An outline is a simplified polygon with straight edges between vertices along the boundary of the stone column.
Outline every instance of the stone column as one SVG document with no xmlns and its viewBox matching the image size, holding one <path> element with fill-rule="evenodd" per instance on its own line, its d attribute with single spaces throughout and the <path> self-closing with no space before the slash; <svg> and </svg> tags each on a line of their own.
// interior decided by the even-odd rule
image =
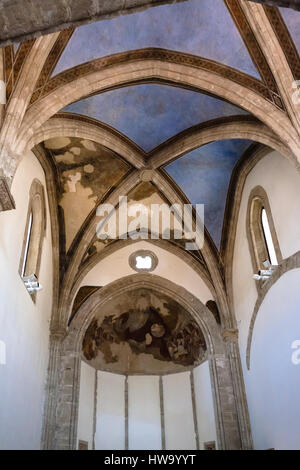
<svg viewBox="0 0 300 470">
<path fill-rule="evenodd" d="M 247 400 L 245 389 L 238 342 L 238 329 L 225 329 L 222 333 L 230 366 L 230 373 L 232 380 L 234 395 L 237 411 L 238 420 L 241 439 L 242 447 L 243 450 L 249 450 L 253 449 L 253 444 Z"/>
<path fill-rule="evenodd" d="M 49 356 L 48 373 L 46 387 L 44 413 L 42 436 L 41 445 L 41 449 L 46 450 L 54 449 L 56 422 L 56 413 L 58 394 L 60 379 L 61 359 L 63 340 L 65 336 L 65 331 L 56 331 L 51 333 L 49 347 Z"/>
<path fill-rule="evenodd" d="M 215 406 L 216 426 L 219 450 L 241 450 L 242 446 L 236 406 L 229 361 L 225 354 L 215 354 L 213 358 L 210 359 L 211 380 L 212 384 Z"/>
<path fill-rule="evenodd" d="M 55 408 L 56 406 L 55 426 L 55 435 L 53 448 L 56 450 L 75 450 L 77 446 L 77 434 L 78 414 L 79 402 L 80 380 L 81 352 L 80 346 L 74 347 L 74 340 L 73 335 L 76 335 L 76 331 L 70 334 L 63 342 L 62 346 L 58 376 L 59 383 L 57 388 Z"/>
</svg>

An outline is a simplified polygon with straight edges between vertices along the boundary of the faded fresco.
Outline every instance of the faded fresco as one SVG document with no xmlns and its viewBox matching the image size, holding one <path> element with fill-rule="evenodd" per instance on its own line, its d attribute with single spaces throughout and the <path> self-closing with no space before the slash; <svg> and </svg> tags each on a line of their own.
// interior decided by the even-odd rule
<svg viewBox="0 0 300 470">
<path fill-rule="evenodd" d="M 128 237 L 135 231 L 140 232 L 139 239 L 151 239 L 151 205 L 154 204 L 160 205 L 168 203 L 161 195 L 155 185 L 150 182 L 141 182 L 127 194 L 127 205 L 129 213 L 133 212 L 134 216 L 128 215 L 127 221 L 128 231 L 127 233 Z M 165 238 L 185 250 L 185 245 L 188 241 L 184 236 L 183 230 L 181 233 L 181 238 L 175 233 L 174 226 L 174 216 L 172 212 L 168 221 L 165 220 L 165 225 L 163 226 L 160 218 L 159 230 L 156 235 L 161 239 Z M 94 255 L 101 252 L 106 246 L 113 244 L 116 240 L 108 238 L 101 240 L 96 235 L 88 248 L 82 261 L 85 262 Z M 116 212 L 117 232 L 116 230 L 117 239 L 125 233 L 120 233 L 118 224 L 119 218 L 119 210 L 117 207 Z M 146 224 L 143 226 L 143 220 L 146 220 Z M 144 219 L 143 212 L 147 215 Z M 198 254 L 194 253 L 195 257 Z"/>
<path fill-rule="evenodd" d="M 129 170 L 129 165 L 122 160 L 118 155 L 95 142 L 78 138 L 69 138 L 66 137 L 50 139 L 44 142 L 46 149 L 50 151 L 57 166 L 59 178 L 59 205 L 63 212 L 64 216 L 66 247 L 67 250 L 84 221 L 91 211 L 95 208 L 98 201 L 112 186 L 117 185 Z"/>
<path fill-rule="evenodd" d="M 206 346 L 204 337 L 199 327 L 190 314 L 172 299 L 148 289 L 140 289 L 121 295 L 99 311 L 86 331 L 82 347 L 84 359 L 98 369 L 124 373 L 152 373 L 180 371 L 198 364 L 206 358 Z"/>
</svg>

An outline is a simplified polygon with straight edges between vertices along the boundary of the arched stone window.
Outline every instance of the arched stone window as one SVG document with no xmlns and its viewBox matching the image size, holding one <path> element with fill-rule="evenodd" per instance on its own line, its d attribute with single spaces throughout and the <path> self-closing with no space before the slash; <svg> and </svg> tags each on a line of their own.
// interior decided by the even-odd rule
<svg viewBox="0 0 300 470">
<path fill-rule="evenodd" d="M 261 186 L 256 186 L 251 192 L 248 204 L 246 226 L 248 240 L 254 273 L 258 273 L 259 270 L 265 270 L 267 267 L 263 264 L 267 261 L 272 265 L 277 265 L 282 261 L 282 257 L 273 219 L 269 202 L 266 192 Z"/>
<path fill-rule="evenodd" d="M 24 235 L 22 251 L 19 269 L 19 273 L 23 280 L 27 289 L 33 296 L 40 287 L 38 280 L 40 268 L 42 249 L 43 241 L 46 229 L 46 213 L 44 189 L 41 183 L 36 178 L 32 183 L 29 196 L 30 196 L 28 209 L 26 226 Z"/>
</svg>

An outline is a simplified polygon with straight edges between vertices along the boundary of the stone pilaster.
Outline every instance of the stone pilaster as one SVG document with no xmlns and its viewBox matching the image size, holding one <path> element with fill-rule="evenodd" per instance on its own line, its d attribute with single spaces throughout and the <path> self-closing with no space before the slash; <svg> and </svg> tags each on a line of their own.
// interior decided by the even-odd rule
<svg viewBox="0 0 300 470">
<path fill-rule="evenodd" d="M 59 381 L 56 390 L 56 401 L 55 432 L 53 449 L 58 450 L 75 450 L 76 448 L 79 400 L 80 382 L 81 350 L 79 345 L 73 338 L 77 336 L 75 330 L 64 339 L 61 350 L 61 354 L 56 375 Z"/>
<path fill-rule="evenodd" d="M 238 342 L 238 329 L 224 329 L 222 332 L 222 336 L 224 341 L 230 367 L 230 372 L 232 379 L 232 383 L 234 395 L 234 399 L 236 406 L 240 437 L 243 450 L 249 450 L 253 449 L 253 442 L 252 438 L 250 420 L 245 389 Z"/>
<path fill-rule="evenodd" d="M 48 373 L 46 386 L 43 427 L 42 433 L 41 448 L 45 450 L 50 450 L 54 448 L 56 421 L 56 409 L 60 374 L 61 360 L 61 355 L 63 339 L 65 335 L 65 331 L 56 331 L 50 335 L 49 352 L 49 356 Z"/>
<path fill-rule="evenodd" d="M 210 362 L 211 373 L 214 377 L 212 381 L 213 387 L 218 387 L 217 393 L 214 395 L 218 398 L 215 406 L 217 410 L 217 420 L 216 424 L 218 440 L 218 446 L 220 450 L 242 450 L 242 443 L 239 426 L 237 409 L 236 405 L 230 365 L 230 361 L 225 354 L 217 354 Z"/>
</svg>

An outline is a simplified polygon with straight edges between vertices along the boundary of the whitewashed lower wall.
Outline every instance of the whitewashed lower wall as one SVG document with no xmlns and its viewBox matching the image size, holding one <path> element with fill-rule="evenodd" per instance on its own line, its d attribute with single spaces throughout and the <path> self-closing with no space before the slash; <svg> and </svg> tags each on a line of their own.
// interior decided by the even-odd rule
<svg viewBox="0 0 300 470">
<path fill-rule="evenodd" d="M 81 383 L 79 407 L 78 438 L 88 442 L 91 450 L 93 441 L 93 429 L 96 429 L 94 442 L 96 450 L 125 450 L 127 445 L 129 450 L 161 450 L 163 441 L 167 450 L 196 450 L 198 440 L 200 449 L 204 449 L 204 442 L 216 441 L 216 428 L 209 365 L 207 361 L 193 370 L 194 380 L 194 399 L 193 401 L 190 372 L 167 375 L 162 377 L 162 389 L 160 390 L 160 376 L 129 376 L 126 380 L 125 376 L 106 372 L 97 371 L 96 408 L 94 407 L 95 375 L 95 370 L 83 363 L 81 370 Z M 162 391 L 163 401 L 160 400 Z M 163 411 L 163 420 L 160 418 Z"/>
<path fill-rule="evenodd" d="M 161 426 L 160 405 L 159 380 L 159 376 L 132 376 L 128 378 L 128 423 L 129 449 L 141 450 L 161 449 Z"/>
<path fill-rule="evenodd" d="M 211 383 L 209 365 L 208 360 L 193 370 L 194 378 L 194 384 L 197 420 L 200 450 L 204 449 L 204 443 L 214 441 L 217 443 L 215 417 Z"/>
<path fill-rule="evenodd" d="M 245 378 L 253 437 L 255 449 L 300 450 L 300 402 L 299 398 L 300 382 L 300 268 L 284 274 L 271 289 L 268 293 L 258 313 L 254 328 L 252 341 L 250 371 L 245 371 Z M 292 344 L 298 340 L 298 347 L 292 350 Z"/>
<path fill-rule="evenodd" d="M 171 450 L 191 450 L 196 449 L 196 439 L 193 414 L 190 375 L 189 371 L 182 373 L 163 376 L 164 413 L 165 421 L 165 429 L 166 449 Z"/>
<path fill-rule="evenodd" d="M 82 361 L 81 366 L 80 386 L 79 405 L 78 425 L 77 438 L 78 436 L 77 442 L 80 440 L 88 442 L 88 449 L 93 449 L 94 429 L 94 418 L 95 388 L 95 384 L 96 376 L 95 369 L 91 367 Z"/>
<path fill-rule="evenodd" d="M 97 399 L 97 407 L 95 445 L 95 450 L 104 450 L 108 449 L 115 450 L 125 450 L 125 376 L 104 372 L 98 372 Z"/>
<path fill-rule="evenodd" d="M 19 275 L 19 266 L 28 209 L 30 187 L 34 178 L 39 179 L 43 185 L 46 193 L 45 177 L 42 168 L 34 155 L 30 151 L 20 162 L 11 189 L 17 209 L 0 213 L 0 339 L 6 346 L 6 364 L 0 364 L 0 449 L 18 449 L 22 450 L 35 449 L 40 449 L 43 411 L 45 392 L 45 385 L 48 361 L 49 327 L 52 305 L 52 282 L 53 278 L 52 263 L 52 251 L 51 228 L 47 196 L 46 197 L 47 227 L 43 245 L 39 279 L 43 287 L 41 291 L 37 293 L 36 303 L 33 302 Z"/>
</svg>

